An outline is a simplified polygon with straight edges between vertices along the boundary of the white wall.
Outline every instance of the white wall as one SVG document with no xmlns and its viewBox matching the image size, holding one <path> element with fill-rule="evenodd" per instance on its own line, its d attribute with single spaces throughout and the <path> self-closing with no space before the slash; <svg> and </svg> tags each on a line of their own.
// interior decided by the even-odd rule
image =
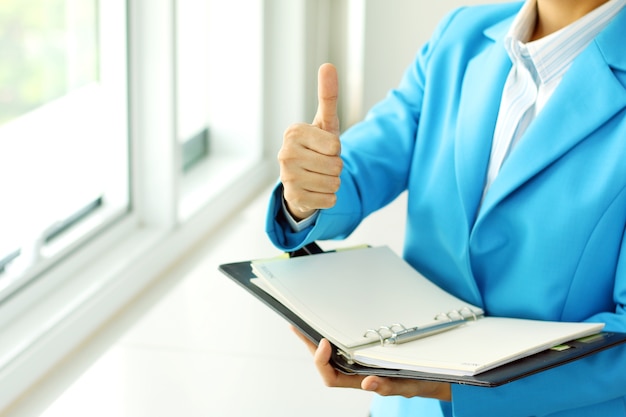
<svg viewBox="0 0 626 417">
<path fill-rule="evenodd" d="M 396 86 L 407 66 L 411 63 L 420 47 L 426 42 L 442 17 L 458 6 L 504 2 L 504 0 L 348 0 L 348 16 L 362 16 L 362 21 L 348 21 L 349 25 L 362 32 L 362 39 L 350 39 L 347 48 L 348 70 L 339 75 L 347 79 L 343 80 L 349 90 L 345 92 L 344 111 L 346 119 L 343 127 L 361 118 L 370 107 L 385 96 L 388 90 Z"/>
</svg>

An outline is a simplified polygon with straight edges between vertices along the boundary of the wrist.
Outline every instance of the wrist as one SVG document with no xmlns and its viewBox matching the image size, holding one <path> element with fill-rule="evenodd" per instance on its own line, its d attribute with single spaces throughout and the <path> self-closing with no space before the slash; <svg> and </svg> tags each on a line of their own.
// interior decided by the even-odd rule
<svg viewBox="0 0 626 417">
<path fill-rule="evenodd" d="M 315 223 L 319 210 L 312 210 L 308 216 L 300 218 L 293 214 L 292 210 L 288 209 L 288 204 L 283 195 L 282 200 L 282 206 L 283 214 L 290 226 L 293 231 L 299 232 L 305 229 Z M 308 214 L 306 213 L 302 213 L 299 215 Z"/>
<path fill-rule="evenodd" d="M 285 201 L 285 205 L 287 210 L 292 217 L 296 222 L 299 222 L 307 219 L 313 215 L 318 211 L 314 209 L 312 210 L 308 210 L 304 211 L 293 208 L 287 201 Z"/>
</svg>

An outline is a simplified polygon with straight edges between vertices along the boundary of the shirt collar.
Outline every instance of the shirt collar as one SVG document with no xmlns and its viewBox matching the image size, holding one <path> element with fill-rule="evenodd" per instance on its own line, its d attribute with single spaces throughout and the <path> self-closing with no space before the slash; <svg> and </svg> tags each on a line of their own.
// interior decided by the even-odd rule
<svg viewBox="0 0 626 417">
<path fill-rule="evenodd" d="M 536 41 L 528 42 L 534 30 L 537 17 L 537 0 L 527 0 L 514 20 L 505 39 L 505 47 L 514 65 L 524 65 L 535 77 L 537 83 L 548 84 L 552 81 L 560 79 L 574 60 L 608 24 L 613 17 L 626 5 L 626 0 L 610 0 L 578 20 L 556 32 Z"/>
</svg>

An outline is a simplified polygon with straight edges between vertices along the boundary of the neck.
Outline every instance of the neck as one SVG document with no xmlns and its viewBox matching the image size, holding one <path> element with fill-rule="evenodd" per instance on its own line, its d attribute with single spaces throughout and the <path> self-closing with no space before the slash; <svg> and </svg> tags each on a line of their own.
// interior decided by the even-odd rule
<svg viewBox="0 0 626 417">
<path fill-rule="evenodd" d="M 574 22 L 590 12 L 608 1 L 609 0 L 537 0 L 537 13 L 538 13 L 536 26 L 531 40 L 536 40 L 546 36 L 559 30 Z"/>
</svg>

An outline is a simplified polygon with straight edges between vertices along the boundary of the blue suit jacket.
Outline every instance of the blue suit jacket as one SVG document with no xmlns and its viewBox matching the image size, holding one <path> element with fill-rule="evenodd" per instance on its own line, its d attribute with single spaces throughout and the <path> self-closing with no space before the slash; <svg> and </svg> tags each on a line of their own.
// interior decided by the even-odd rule
<svg viewBox="0 0 626 417">
<path fill-rule="evenodd" d="M 514 149 L 481 203 L 481 199 L 502 89 L 511 66 L 502 41 L 521 4 L 461 8 L 448 16 L 405 74 L 398 88 L 372 109 L 365 120 L 342 135 L 342 154 L 345 164 L 336 206 L 321 212 L 314 227 L 293 234 L 280 216 L 280 186 L 272 198 L 266 230 L 276 246 L 289 251 L 311 241 L 347 236 L 364 217 L 388 203 L 408 189 L 408 216 L 404 256 L 411 264 L 443 288 L 481 306 L 491 315 L 567 321 L 604 321 L 608 330 L 626 332 L 626 252 L 623 248 L 626 219 L 626 9 L 621 13 L 574 62 L 557 90 Z M 617 348 L 496 389 L 480 389 L 454 385 L 452 406 L 443 408 L 456 416 L 522 416 L 555 414 L 561 416 L 626 416 L 626 348 Z M 420 399 L 404 400 L 409 408 L 420 408 Z"/>
</svg>

